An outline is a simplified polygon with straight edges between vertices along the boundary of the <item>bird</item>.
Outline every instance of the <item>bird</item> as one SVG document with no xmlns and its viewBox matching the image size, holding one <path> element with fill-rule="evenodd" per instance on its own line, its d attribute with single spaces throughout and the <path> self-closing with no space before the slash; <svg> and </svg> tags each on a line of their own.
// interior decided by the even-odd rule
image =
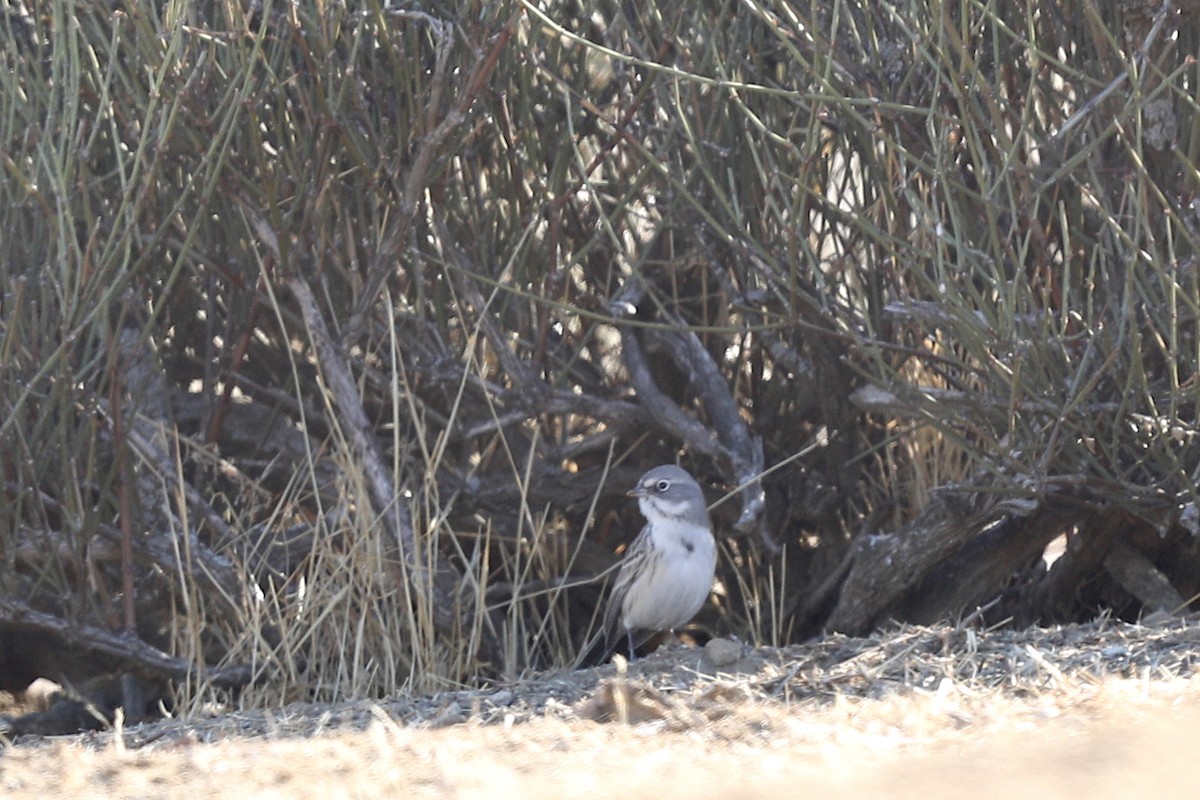
<svg viewBox="0 0 1200 800">
<path fill-rule="evenodd" d="M 644 473 L 628 495 L 636 498 L 646 523 L 624 556 L 607 603 L 602 627 L 577 660 L 576 669 L 600 664 L 622 649 L 629 659 L 634 659 L 636 649 L 658 632 L 672 630 L 689 622 L 708 598 L 715 572 L 716 546 L 703 493 L 695 479 L 681 467 L 669 464 L 656 467 Z"/>
</svg>

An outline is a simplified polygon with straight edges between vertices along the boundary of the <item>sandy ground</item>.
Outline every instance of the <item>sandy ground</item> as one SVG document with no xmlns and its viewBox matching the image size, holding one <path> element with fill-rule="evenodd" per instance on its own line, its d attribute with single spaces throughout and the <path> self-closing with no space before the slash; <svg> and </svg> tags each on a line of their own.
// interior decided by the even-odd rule
<svg viewBox="0 0 1200 800">
<path fill-rule="evenodd" d="M 1200 684 L 1190 674 L 1200 659 L 1200 622 L 1148 628 L 1111 625 L 1078 633 L 976 636 L 951 629 L 908 630 L 870 640 L 843 640 L 777 651 L 743 649 L 739 660 L 716 667 L 697 649 L 680 649 L 636 663 L 623 675 L 614 668 L 539 676 L 512 686 L 429 698 L 251 711 L 130 728 L 122 732 L 23 741 L 0 755 L 0 796 L 15 798 L 71 797 L 172 798 L 221 797 L 627 797 L 757 798 L 803 796 L 936 798 L 1192 796 L 1200 747 Z"/>
</svg>

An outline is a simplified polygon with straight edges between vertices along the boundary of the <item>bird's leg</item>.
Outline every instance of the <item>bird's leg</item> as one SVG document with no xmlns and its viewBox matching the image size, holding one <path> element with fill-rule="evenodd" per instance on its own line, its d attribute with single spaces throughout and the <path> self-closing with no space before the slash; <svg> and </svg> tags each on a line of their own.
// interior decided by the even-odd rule
<svg viewBox="0 0 1200 800">
<path fill-rule="evenodd" d="M 632 634 L 632 629 L 626 627 L 626 634 L 629 658 L 630 661 L 634 660 L 635 656 L 635 647 Z"/>
</svg>

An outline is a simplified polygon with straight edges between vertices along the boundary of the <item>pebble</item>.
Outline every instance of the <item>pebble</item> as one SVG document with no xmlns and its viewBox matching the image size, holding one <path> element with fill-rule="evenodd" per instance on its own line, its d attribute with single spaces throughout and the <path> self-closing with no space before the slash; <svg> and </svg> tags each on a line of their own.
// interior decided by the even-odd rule
<svg viewBox="0 0 1200 800">
<path fill-rule="evenodd" d="M 735 663 L 740 659 L 742 647 L 740 643 L 725 638 L 713 638 L 704 645 L 704 653 L 709 662 L 718 667 L 728 666 Z"/>
</svg>

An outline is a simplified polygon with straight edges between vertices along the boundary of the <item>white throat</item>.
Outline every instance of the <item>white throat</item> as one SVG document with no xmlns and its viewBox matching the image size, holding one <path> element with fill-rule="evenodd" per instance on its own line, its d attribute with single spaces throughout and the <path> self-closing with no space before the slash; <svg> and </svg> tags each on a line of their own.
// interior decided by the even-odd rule
<svg viewBox="0 0 1200 800">
<path fill-rule="evenodd" d="M 652 524 L 675 523 L 684 524 L 694 527 L 700 527 L 696 521 L 688 521 L 688 517 L 692 515 L 689 506 L 690 501 L 671 502 L 660 497 L 649 497 L 645 496 L 639 498 L 639 509 L 648 522 Z"/>
<path fill-rule="evenodd" d="M 681 513 L 684 509 L 670 508 L 681 504 L 664 504 L 659 500 L 655 503 L 642 499 L 640 504 L 656 548 L 676 557 L 686 558 L 693 555 L 698 555 L 707 560 L 715 555 L 715 542 L 708 524 L 699 524 Z"/>
</svg>

